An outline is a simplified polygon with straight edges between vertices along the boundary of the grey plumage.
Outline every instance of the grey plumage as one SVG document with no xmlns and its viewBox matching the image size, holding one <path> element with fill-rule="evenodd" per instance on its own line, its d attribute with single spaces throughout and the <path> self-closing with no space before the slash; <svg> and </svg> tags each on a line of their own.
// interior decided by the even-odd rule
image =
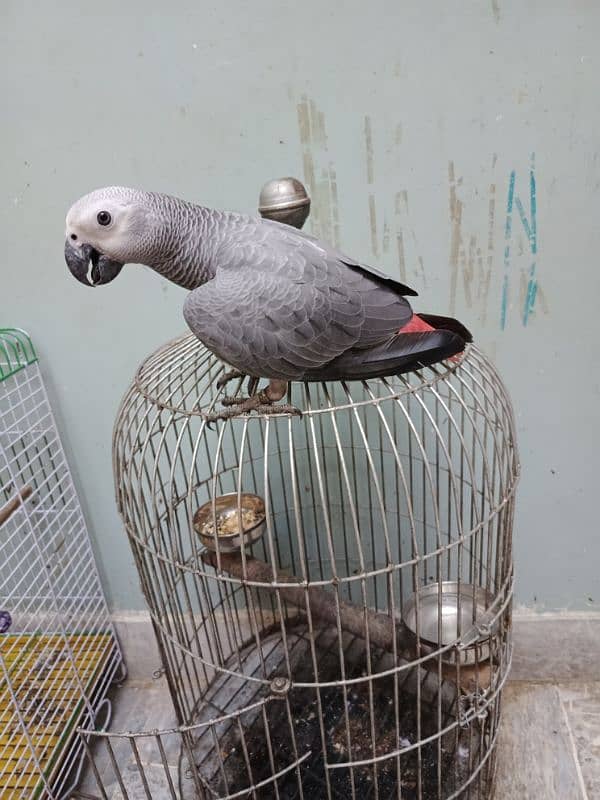
<svg viewBox="0 0 600 800">
<path fill-rule="evenodd" d="M 214 354 L 246 375 L 283 381 L 295 380 L 356 379 L 397 373 L 445 358 L 462 350 L 470 335 L 457 321 L 445 320 L 438 330 L 407 334 L 397 333 L 414 318 L 406 297 L 417 293 L 381 272 L 362 264 L 297 229 L 274 222 L 238 214 L 213 211 L 164 195 L 114 187 L 88 194 L 74 205 L 67 216 L 67 260 L 73 273 L 82 281 L 82 263 L 95 256 L 95 284 L 103 282 L 102 258 L 115 272 L 115 263 L 135 262 L 145 264 L 191 292 L 184 302 L 184 316 L 191 330 Z M 111 223 L 103 227 L 97 223 L 99 211 L 110 213 Z"/>
</svg>

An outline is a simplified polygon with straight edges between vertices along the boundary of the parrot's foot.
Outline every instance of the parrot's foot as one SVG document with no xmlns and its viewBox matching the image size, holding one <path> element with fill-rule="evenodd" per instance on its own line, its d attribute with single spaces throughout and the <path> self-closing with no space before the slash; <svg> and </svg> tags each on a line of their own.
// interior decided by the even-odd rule
<svg viewBox="0 0 600 800">
<path fill-rule="evenodd" d="M 216 386 L 219 390 L 225 387 L 227 383 L 233 380 L 238 379 L 243 379 L 245 376 L 245 374 L 236 369 L 232 369 L 222 374 L 220 378 L 216 381 Z"/>
<path fill-rule="evenodd" d="M 288 414 L 301 416 L 302 412 L 297 408 L 290 404 L 279 404 L 275 403 L 271 400 L 266 392 L 262 391 L 248 397 L 226 397 L 222 398 L 222 404 L 227 407 L 222 411 L 213 413 L 207 416 L 207 421 L 209 425 L 218 420 L 227 420 L 253 411 L 259 414 Z"/>
<path fill-rule="evenodd" d="M 257 395 L 247 397 L 249 396 L 226 396 L 222 397 L 220 402 L 224 406 L 228 407 L 232 407 L 248 403 L 249 401 L 253 401 Z M 269 404 L 268 400 L 264 400 L 261 402 L 265 405 Z"/>
</svg>

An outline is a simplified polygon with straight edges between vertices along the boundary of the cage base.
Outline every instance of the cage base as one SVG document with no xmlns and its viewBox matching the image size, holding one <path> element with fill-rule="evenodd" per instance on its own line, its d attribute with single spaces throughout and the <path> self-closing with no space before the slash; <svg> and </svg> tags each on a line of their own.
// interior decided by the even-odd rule
<svg viewBox="0 0 600 800">
<path fill-rule="evenodd" d="M 486 798 L 490 763 L 476 775 L 491 741 L 485 724 L 476 719 L 466 730 L 457 725 L 458 694 L 453 683 L 437 680 L 439 675 L 412 667 L 370 680 L 364 678 L 394 668 L 391 654 L 365 647 L 364 639 L 343 635 L 344 675 L 341 680 L 336 629 L 321 627 L 311 636 L 305 623 L 295 621 L 283 634 L 279 631 L 262 640 L 260 649 L 252 642 L 224 666 L 233 672 L 243 666 L 244 678 L 222 672 L 210 685 L 191 723 L 205 723 L 220 716 L 226 719 L 195 732 L 182 746 L 181 798 L 195 798 L 192 768 L 203 785 L 207 800 L 250 796 L 259 800 L 293 800 L 300 798 L 403 800 L 435 800 L 461 796 L 472 798 Z M 274 696 L 267 681 L 286 674 L 291 664 L 295 686 L 281 697 Z M 298 684 L 314 682 L 315 670 L 321 685 L 319 689 Z"/>
</svg>

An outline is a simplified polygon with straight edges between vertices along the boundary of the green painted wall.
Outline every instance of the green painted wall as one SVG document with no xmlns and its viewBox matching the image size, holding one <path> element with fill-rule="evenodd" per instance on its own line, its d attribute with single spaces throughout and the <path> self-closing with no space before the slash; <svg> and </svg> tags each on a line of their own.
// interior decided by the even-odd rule
<svg viewBox="0 0 600 800">
<path fill-rule="evenodd" d="M 523 466 L 516 534 L 519 602 L 541 608 L 598 608 L 600 543 L 596 525 L 598 457 L 598 323 L 600 219 L 600 115 L 597 44 L 600 8 L 594 3 L 493 1 L 452 3 L 273 1 L 167 4 L 153 0 L 48 3 L 4 0 L 0 9 L 1 323 L 29 329 L 37 345 L 113 608 L 140 608 L 141 600 L 124 533 L 114 509 L 110 454 L 111 429 L 117 405 L 139 361 L 160 343 L 185 329 L 180 310 L 185 293 L 143 268 L 130 265 L 110 287 L 90 292 L 69 277 L 62 257 L 64 216 L 71 202 L 94 187 L 118 182 L 171 193 L 208 205 L 254 211 L 260 185 L 268 178 L 291 173 L 307 180 L 314 200 L 313 231 L 339 243 L 349 252 L 405 278 L 423 295 L 417 309 L 454 313 L 465 321 L 504 374 L 516 406 Z M 512 173 L 514 182 L 510 231 L 505 232 Z M 532 166 L 537 200 L 535 230 L 531 205 Z"/>
</svg>

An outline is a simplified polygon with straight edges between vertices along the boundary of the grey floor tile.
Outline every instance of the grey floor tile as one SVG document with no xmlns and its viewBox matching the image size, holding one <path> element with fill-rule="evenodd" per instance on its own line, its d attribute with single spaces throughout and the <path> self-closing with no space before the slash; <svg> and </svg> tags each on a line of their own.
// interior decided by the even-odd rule
<svg viewBox="0 0 600 800">
<path fill-rule="evenodd" d="M 559 692 L 562 699 L 573 736 L 583 779 L 589 800 L 600 798 L 600 682 L 580 685 L 559 686 Z"/>
<path fill-rule="evenodd" d="M 153 683 L 137 684 L 127 683 L 113 693 L 113 715 L 110 727 L 110 733 L 151 731 L 169 729 L 177 724 L 165 679 L 151 682 Z M 134 753 L 127 738 L 111 737 L 110 742 L 118 765 L 123 774 L 127 787 L 131 786 L 132 800 L 138 796 L 146 798 L 142 783 L 137 777 L 137 770 Z M 156 739 L 151 736 L 136 739 L 139 756 L 156 786 L 162 785 L 161 792 L 152 796 L 169 798 L 166 776 Z M 103 786 L 110 800 L 120 798 L 122 794 L 119 788 L 116 774 L 109 757 L 104 740 L 98 739 L 93 746 L 95 760 Z M 161 738 L 170 772 L 176 777 L 180 743 L 177 735 L 168 735 Z M 96 780 L 89 766 L 84 772 L 80 789 L 94 796 L 100 796 Z"/>
<path fill-rule="evenodd" d="M 570 736 L 558 689 L 551 685 L 529 685 L 510 683 L 504 690 L 502 727 L 499 735 L 497 780 L 494 800 L 582 800 L 583 794 Z"/>
<path fill-rule="evenodd" d="M 131 769 L 131 773 L 127 778 L 126 789 L 129 800 L 148 800 L 148 791 L 153 799 L 164 800 L 179 796 L 177 769 L 171 767 L 169 777 L 164 769 L 154 766 L 149 766 L 144 769 L 144 773 L 147 784 L 147 792 L 137 771 Z M 124 796 L 120 788 L 117 785 L 109 796 L 110 800 L 123 800 Z"/>
<path fill-rule="evenodd" d="M 546 681 L 557 682 L 570 680 L 585 681 L 600 680 L 600 617 L 578 618 L 564 618 L 553 615 L 522 618 L 515 615 L 515 622 L 513 630 L 514 650 L 511 680 L 528 682 L 537 681 Z"/>
</svg>

